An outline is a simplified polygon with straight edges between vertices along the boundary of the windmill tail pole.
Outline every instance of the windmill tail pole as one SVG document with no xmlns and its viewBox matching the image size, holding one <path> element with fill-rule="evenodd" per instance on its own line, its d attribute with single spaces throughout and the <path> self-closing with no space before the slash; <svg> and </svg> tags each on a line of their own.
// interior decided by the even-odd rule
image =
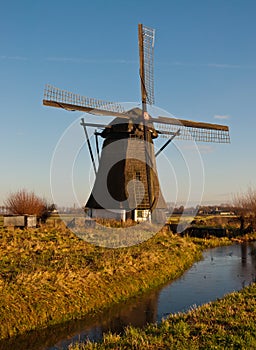
<svg viewBox="0 0 256 350">
<path fill-rule="evenodd" d="M 157 157 L 169 144 L 174 138 L 180 134 L 180 128 L 178 131 L 173 134 L 161 148 L 156 152 L 155 157 Z"/>
<path fill-rule="evenodd" d="M 95 131 L 96 145 L 97 154 L 98 160 L 98 164 L 100 160 L 99 152 L 99 148 L 98 135 L 100 134 Z"/>
<path fill-rule="evenodd" d="M 86 127 L 84 120 L 84 118 L 81 118 L 81 125 L 83 126 L 85 134 L 88 147 L 89 151 L 93 166 L 95 174 L 96 175 L 97 173 L 96 166 L 92 150 L 91 144 L 90 142 L 88 133 Z"/>
</svg>

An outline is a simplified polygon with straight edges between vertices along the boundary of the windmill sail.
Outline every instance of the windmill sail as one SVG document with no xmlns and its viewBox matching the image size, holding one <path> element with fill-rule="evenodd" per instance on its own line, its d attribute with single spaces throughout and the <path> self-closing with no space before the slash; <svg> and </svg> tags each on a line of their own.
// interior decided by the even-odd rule
<svg viewBox="0 0 256 350">
<path fill-rule="evenodd" d="M 155 30 L 153 29 L 139 24 L 139 37 L 140 59 L 140 77 L 141 81 L 142 99 L 142 103 L 147 103 L 151 105 L 154 104 L 154 77 L 153 62 L 154 52 Z"/>
<path fill-rule="evenodd" d="M 154 121 L 154 125 L 160 136 L 166 136 L 174 133 L 179 130 L 179 134 L 175 137 L 178 139 L 187 140 L 191 140 L 205 142 L 226 143 L 230 143 L 230 139 L 229 130 L 228 126 L 201 122 L 197 122 L 186 120 L 172 118 L 162 117 L 152 118 L 152 121 Z"/>
<path fill-rule="evenodd" d="M 154 37 L 154 30 L 139 24 L 138 27 L 139 44 L 140 66 L 141 93 L 142 103 L 142 109 L 141 120 L 144 120 L 144 126 L 143 130 L 144 138 L 144 147 L 146 174 L 146 181 L 147 189 L 149 200 L 149 208 L 151 209 L 153 206 L 155 194 L 155 189 L 153 185 L 152 177 L 152 173 L 150 165 L 152 162 L 153 153 L 151 151 L 149 146 L 150 140 L 150 134 L 149 130 L 146 126 L 148 117 L 147 110 L 147 103 L 152 104 L 154 103 L 153 71 L 153 59 Z"/>
<path fill-rule="evenodd" d="M 60 89 L 50 85 L 46 85 L 44 92 L 43 104 L 49 106 L 66 109 L 72 111 L 83 111 L 91 114 L 103 116 L 119 116 L 125 118 L 129 118 L 123 113 L 125 112 L 123 108 L 119 103 L 109 102 L 93 98 L 91 98 Z"/>
</svg>

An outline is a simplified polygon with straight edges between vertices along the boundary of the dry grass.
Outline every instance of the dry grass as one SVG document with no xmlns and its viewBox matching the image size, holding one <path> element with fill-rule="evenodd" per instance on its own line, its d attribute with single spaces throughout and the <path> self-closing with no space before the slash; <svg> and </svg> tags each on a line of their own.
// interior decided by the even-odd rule
<svg viewBox="0 0 256 350">
<path fill-rule="evenodd" d="M 201 249 L 190 240 L 178 237 L 166 232 L 161 232 L 144 243 L 127 248 L 111 249 L 96 247 L 80 239 L 68 230 L 59 227 L 50 229 L 37 229 L 9 231 L 4 229 L 0 230 L 0 338 L 6 338 L 33 329 L 40 328 L 72 319 L 81 317 L 88 313 L 94 313 L 115 303 L 153 288 L 177 277 L 197 259 L 201 257 Z"/>
</svg>

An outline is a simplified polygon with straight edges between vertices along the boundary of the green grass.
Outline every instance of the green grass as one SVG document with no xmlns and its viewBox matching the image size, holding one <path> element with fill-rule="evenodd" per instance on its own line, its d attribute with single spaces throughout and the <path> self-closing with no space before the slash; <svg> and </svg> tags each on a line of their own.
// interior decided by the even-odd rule
<svg viewBox="0 0 256 350">
<path fill-rule="evenodd" d="M 85 242 L 69 231 L 59 228 L 34 229 L 9 231 L 5 229 L 0 229 L 0 335 L 2 339 L 26 332 L 33 329 L 38 329 L 69 320 L 82 317 L 87 314 L 97 312 L 114 304 L 165 283 L 178 277 L 197 260 L 201 258 L 201 252 L 206 243 L 195 244 L 189 239 L 176 236 L 166 232 L 160 232 L 146 242 L 126 248 L 112 249 L 96 247 Z"/>
<path fill-rule="evenodd" d="M 167 319 L 158 325 L 154 324 L 149 325 L 146 329 L 142 330 L 131 327 L 126 328 L 124 336 L 116 334 L 107 333 L 101 343 L 74 344 L 68 348 L 72 350 L 113 349 L 123 350 L 121 349 L 160 349 L 194 350 L 201 349 L 217 349 L 221 350 L 225 349 L 229 350 L 234 349 L 249 350 L 256 349 L 256 283 L 238 292 L 232 293 L 221 299 L 192 310 L 187 313 L 181 313 L 169 316 Z"/>
</svg>

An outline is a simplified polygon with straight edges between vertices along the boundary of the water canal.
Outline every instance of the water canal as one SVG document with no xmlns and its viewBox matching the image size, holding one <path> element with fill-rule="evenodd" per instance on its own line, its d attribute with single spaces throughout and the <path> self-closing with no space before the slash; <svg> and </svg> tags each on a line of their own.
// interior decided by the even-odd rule
<svg viewBox="0 0 256 350">
<path fill-rule="evenodd" d="M 158 322 L 167 317 L 170 313 L 174 313 L 187 310 L 193 307 L 198 306 L 221 297 L 230 292 L 239 290 L 248 285 L 252 282 L 256 281 L 256 242 L 214 248 L 204 252 L 204 259 L 196 263 L 181 277 L 175 281 L 159 289 L 149 293 L 143 296 L 118 305 L 103 314 L 88 318 L 84 320 L 74 321 L 39 332 L 33 332 L 28 336 L 21 336 L 15 339 L 0 344 L 0 349 L 8 350 L 12 349 L 41 350 L 48 350 L 67 349 L 69 344 L 75 341 L 84 341 L 88 339 L 96 341 L 101 339 L 103 333 L 110 330 L 114 332 L 120 333 L 126 325 L 132 325 L 140 327 L 144 327 L 147 323 Z"/>
</svg>

